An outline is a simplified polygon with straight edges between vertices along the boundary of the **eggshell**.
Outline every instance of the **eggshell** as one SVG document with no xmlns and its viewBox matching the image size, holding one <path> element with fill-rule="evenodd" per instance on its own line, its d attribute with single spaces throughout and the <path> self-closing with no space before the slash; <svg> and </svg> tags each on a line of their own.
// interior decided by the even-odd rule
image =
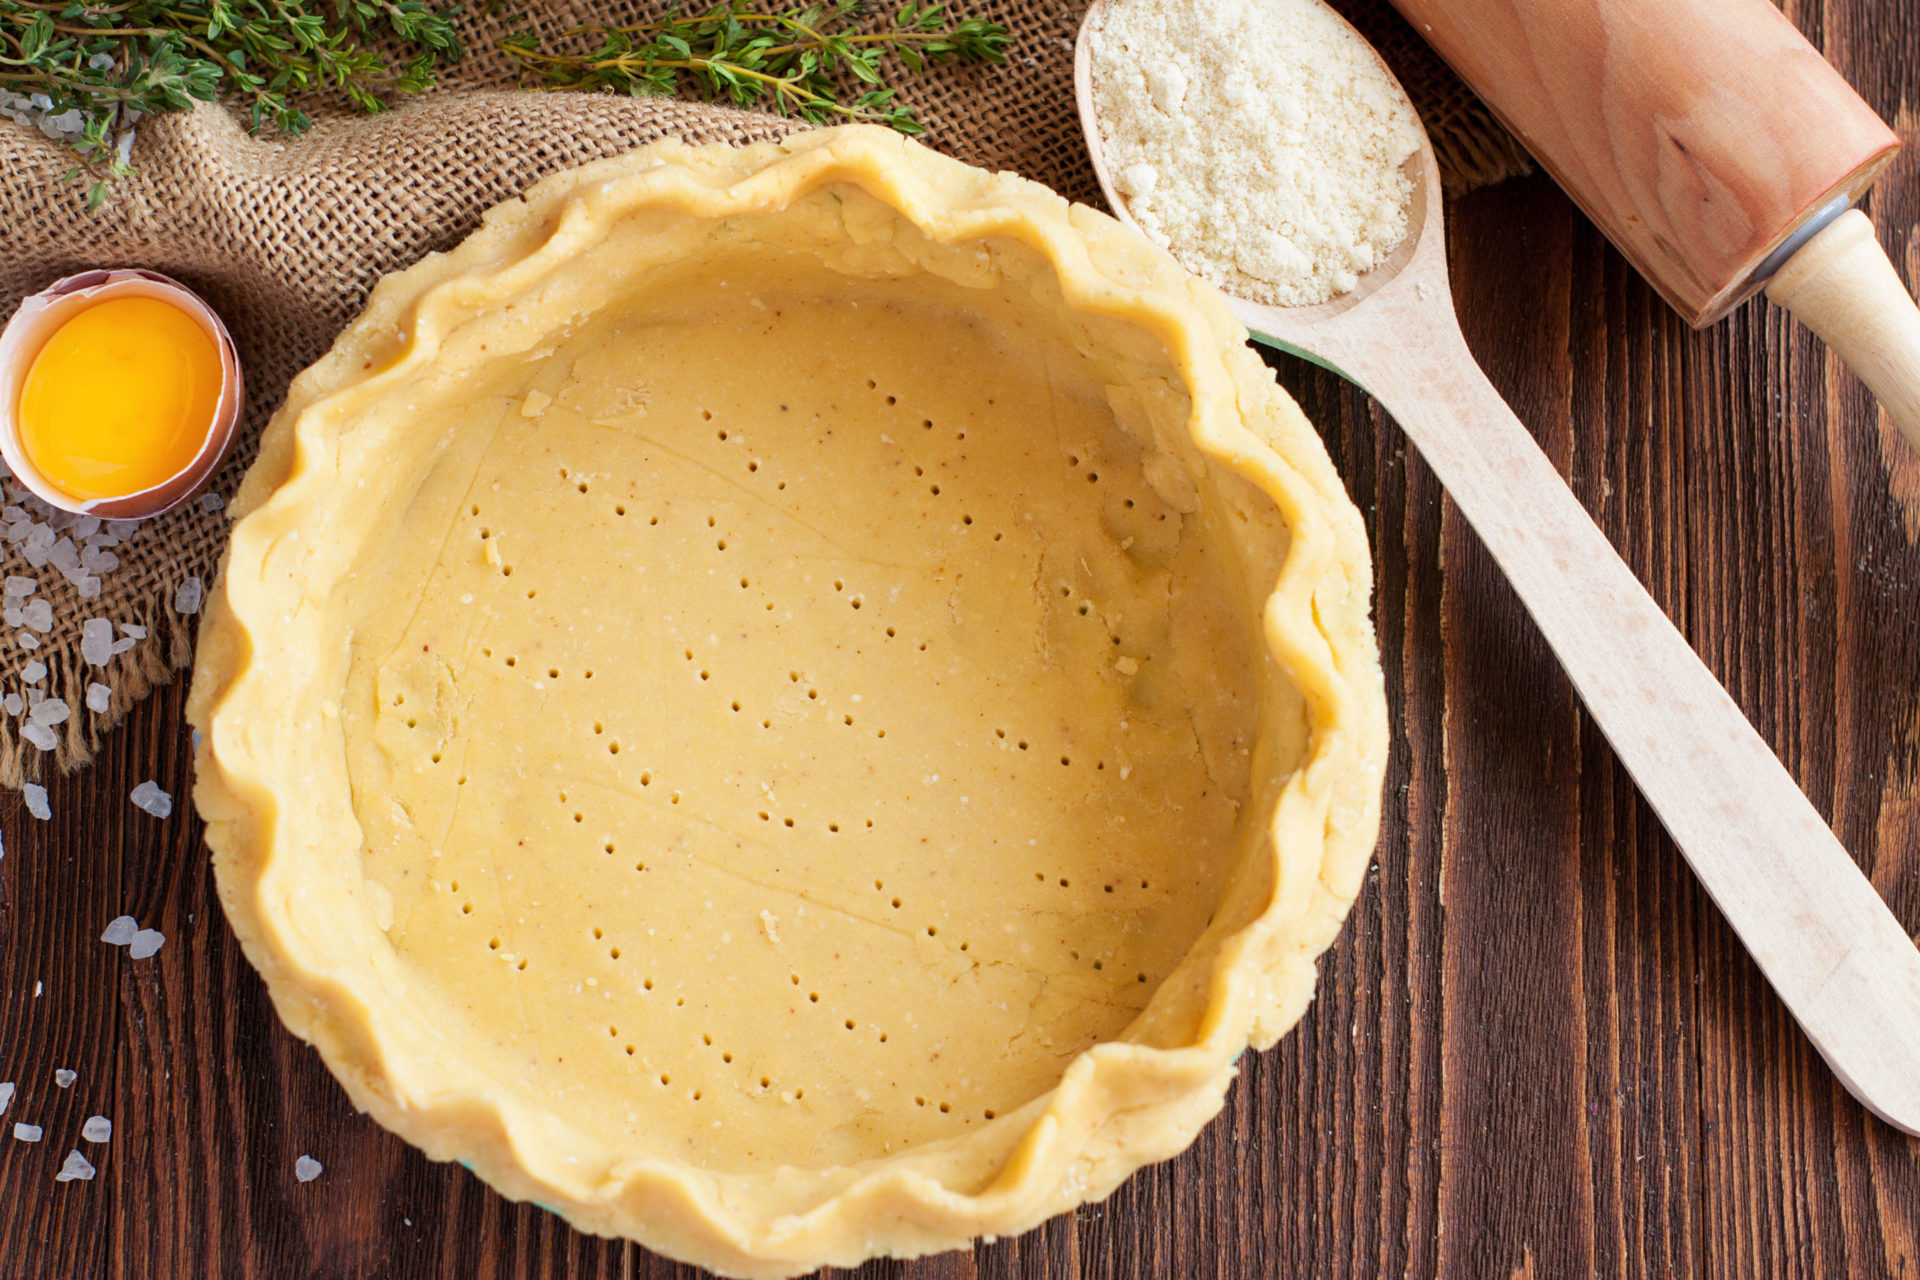
<svg viewBox="0 0 1920 1280">
<path fill-rule="evenodd" d="M 66 277 L 23 301 L 0 334 L 0 454 L 15 477 L 37 496 L 60 510 L 112 519 L 141 519 L 161 514 L 195 496 L 215 474 L 233 446 L 244 397 L 244 379 L 234 343 L 222 321 L 197 295 L 172 278 L 142 268 L 93 270 Z M 198 453 L 186 466 L 161 483 L 133 494 L 82 501 L 65 493 L 32 465 L 22 445 L 16 411 L 21 389 L 34 358 L 56 330 L 81 311 L 104 299 L 121 296 L 148 296 L 171 303 L 199 322 L 215 341 L 221 357 L 221 387 L 211 427 Z"/>
</svg>

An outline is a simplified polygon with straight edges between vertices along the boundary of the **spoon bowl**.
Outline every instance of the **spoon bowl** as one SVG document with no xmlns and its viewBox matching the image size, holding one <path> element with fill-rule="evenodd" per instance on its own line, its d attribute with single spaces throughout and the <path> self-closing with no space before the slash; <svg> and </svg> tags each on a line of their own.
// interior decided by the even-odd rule
<svg viewBox="0 0 1920 1280">
<path fill-rule="evenodd" d="M 1509 579 L 1618 757 L 1781 998 L 1843 1084 L 1870 1110 L 1909 1134 L 1920 1127 L 1920 951 L 1777 757 L 1639 581 L 1478 367 L 1458 327 L 1447 275 L 1441 190 L 1435 154 L 1422 129 L 1420 149 L 1407 162 L 1413 183 L 1408 232 L 1399 246 L 1345 294 L 1315 306 L 1279 307 L 1227 296 L 1227 303 L 1254 339 L 1327 367 L 1372 393 L 1404 429 Z M 1095 0 L 1078 31 L 1075 61 L 1075 95 L 1094 170 L 1114 215 L 1138 229 L 1109 175 L 1094 100 L 1091 36 L 1106 9 Z"/>
<path fill-rule="evenodd" d="M 1445 246 L 1440 177 L 1434 148 L 1415 117 L 1420 145 L 1402 166 L 1412 184 L 1406 234 L 1381 261 L 1360 277 L 1355 287 L 1322 303 L 1293 307 L 1275 306 L 1221 292 L 1234 314 L 1257 342 L 1303 357 L 1352 379 L 1314 348 L 1328 346 L 1327 329 L 1409 274 L 1408 284 L 1433 283 L 1428 278 L 1436 269 L 1441 286 L 1445 287 Z M 1074 89 L 1079 118 L 1095 177 L 1111 212 L 1122 222 L 1145 235 L 1114 183 L 1106 158 L 1094 97 L 1092 34 L 1104 19 L 1105 0 L 1093 0 L 1077 32 L 1074 63 Z M 1383 62 L 1381 69 L 1404 99 L 1404 89 Z M 1365 38 L 1340 16 L 1357 41 L 1365 45 Z M 1416 291 L 1419 301 L 1428 297 Z"/>
</svg>

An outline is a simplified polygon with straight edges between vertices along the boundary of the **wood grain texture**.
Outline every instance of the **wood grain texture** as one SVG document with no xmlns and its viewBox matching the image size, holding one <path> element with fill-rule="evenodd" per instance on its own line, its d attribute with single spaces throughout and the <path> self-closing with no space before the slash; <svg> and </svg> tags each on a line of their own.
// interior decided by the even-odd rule
<svg viewBox="0 0 1920 1280">
<path fill-rule="evenodd" d="M 1697 324 L 1712 323 L 1752 290 L 1752 271 L 1807 216 L 1838 194 L 1858 195 L 1891 159 L 1895 135 L 1769 0 L 1391 0 L 1684 316 Z"/>
<path fill-rule="evenodd" d="M 1908 1280 L 1920 1275 L 1920 1144 L 1875 1121 L 1843 1093 L 1779 1006 L 1584 717 L 1493 565 L 1388 418 L 1332 376 L 1290 360 L 1280 366 L 1368 519 L 1377 562 L 1376 609 L 1395 732 L 1380 853 L 1304 1022 L 1274 1050 L 1245 1058 L 1225 1111 L 1185 1156 L 1137 1175 L 1107 1202 L 963 1255 L 862 1267 L 861 1280 L 1144 1280 L 1264 1277 L 1819 1277 Z M 135 783 L 154 776 L 185 802 L 185 740 L 177 688 L 140 710 L 90 771 L 51 786 L 56 821 L 37 823 L 11 798 L 0 803 L 0 1080 L 21 1085 L 7 1117 L 48 1126 L 38 1147 L 0 1135 L 0 1277 L 34 1280 L 693 1280 L 697 1273 L 629 1247 L 579 1236 L 536 1208 L 506 1204 L 457 1167 L 432 1164 L 352 1111 L 315 1055 L 283 1032 L 220 916 L 196 825 L 182 812 L 158 824 L 125 801 Z M 1539 179 L 1486 191 L 1449 207 L 1455 290 L 1473 350 L 1624 555 L 1786 761 L 1910 930 L 1920 918 L 1920 469 L 1854 378 L 1789 318 L 1755 303 L 1708 333 L 1691 332 L 1548 182 Z M 1920 14 L 1885 0 L 1831 0 L 1795 15 L 1890 120 L 1920 97 Z M 1909 279 L 1920 264 L 1920 161 L 1904 156 L 1875 199 L 1875 221 Z M 94 1183 L 51 1182 L 86 1115 L 117 1122 Z M 123 911 L 168 933 L 159 956 L 137 964 L 93 939 Z M 327 1166 L 311 1185 L 293 1178 L 302 1152 Z M 81 1073 L 71 1091 L 51 1081 L 61 1066 Z"/>
</svg>

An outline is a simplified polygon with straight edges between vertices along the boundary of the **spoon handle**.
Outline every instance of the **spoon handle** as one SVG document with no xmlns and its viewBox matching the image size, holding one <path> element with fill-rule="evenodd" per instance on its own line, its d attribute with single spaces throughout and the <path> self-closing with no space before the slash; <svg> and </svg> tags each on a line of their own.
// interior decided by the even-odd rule
<svg viewBox="0 0 1920 1280">
<path fill-rule="evenodd" d="M 1740 709 L 1649 595 L 1473 360 L 1447 307 L 1430 309 L 1425 337 L 1348 353 L 1340 363 L 1381 400 L 1412 440 L 1512 583 L 1619 758 L 1775 989 L 1843 1083 L 1873 1112 L 1908 1133 L 1920 1133 L 1920 950 Z"/>
</svg>

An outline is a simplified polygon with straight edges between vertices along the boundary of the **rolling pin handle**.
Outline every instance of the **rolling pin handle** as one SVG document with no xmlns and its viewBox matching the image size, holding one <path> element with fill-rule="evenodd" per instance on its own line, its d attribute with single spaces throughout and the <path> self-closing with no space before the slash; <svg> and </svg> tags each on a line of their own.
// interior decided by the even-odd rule
<svg viewBox="0 0 1920 1280">
<path fill-rule="evenodd" d="M 1793 313 L 1859 375 L 1908 442 L 1920 452 L 1920 312 L 1879 243 L 1870 220 L 1857 209 L 1849 209 L 1833 219 L 1777 270 L 1765 291 L 1770 299 Z"/>
</svg>

